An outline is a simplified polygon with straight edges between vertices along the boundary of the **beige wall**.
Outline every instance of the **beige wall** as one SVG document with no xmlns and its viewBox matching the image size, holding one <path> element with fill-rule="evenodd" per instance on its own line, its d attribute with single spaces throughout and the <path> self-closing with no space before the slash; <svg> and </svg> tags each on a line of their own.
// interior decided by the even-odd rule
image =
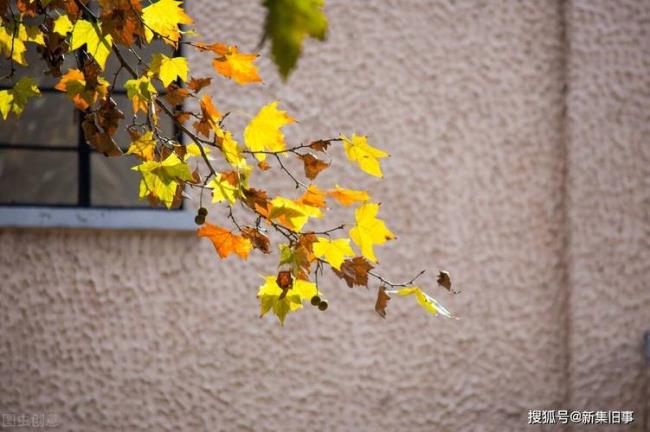
<svg viewBox="0 0 650 432">
<path fill-rule="evenodd" d="M 569 185 L 568 192 L 568 224 L 570 231 L 568 253 L 570 304 L 571 313 L 569 403 L 574 407 L 595 406 L 628 407 L 640 413 L 650 408 L 650 363 L 645 363 L 642 354 L 642 334 L 650 328 L 650 3 L 634 1 L 603 2 L 574 2 L 568 11 L 571 54 L 569 59 L 568 136 Z M 650 431 L 649 416 L 645 428 Z"/>
<path fill-rule="evenodd" d="M 381 251 L 382 272 L 394 279 L 405 279 L 425 267 L 429 273 L 421 282 L 463 318 L 459 321 L 432 319 L 407 301 L 392 300 L 385 322 L 373 313 L 374 290 L 351 289 L 328 277 L 322 287 L 331 303 L 326 314 L 309 307 L 289 317 L 284 329 L 271 319 L 257 319 L 257 275 L 273 271 L 276 257 L 251 259 L 248 264 L 218 260 L 211 245 L 189 233 L 5 230 L 0 237 L 0 409 L 56 412 L 65 430 L 251 430 L 524 431 L 529 409 L 635 409 L 640 420 L 647 382 L 643 382 L 642 332 L 650 327 L 650 214 L 650 63 L 647 2 L 555 1 L 448 2 L 331 0 L 326 8 L 332 22 L 329 41 L 310 45 L 288 85 L 280 83 L 268 59 L 261 58 L 265 87 L 240 89 L 220 79 L 222 90 L 214 93 L 219 108 L 251 112 L 277 97 L 302 122 L 287 134 L 292 141 L 358 130 L 392 154 L 381 183 L 340 162 L 322 180 L 372 189 L 399 240 Z M 196 2 L 189 5 L 206 40 L 236 41 L 244 49 L 254 48 L 264 16 L 257 2 Z M 449 268 L 463 294 L 451 297 L 436 287 L 433 275 L 437 268 Z M 193 56 L 194 67 L 209 71 L 209 61 Z M 628 430 L 642 431 L 641 421 Z M 224 213 L 213 211 L 214 222 Z"/>
</svg>

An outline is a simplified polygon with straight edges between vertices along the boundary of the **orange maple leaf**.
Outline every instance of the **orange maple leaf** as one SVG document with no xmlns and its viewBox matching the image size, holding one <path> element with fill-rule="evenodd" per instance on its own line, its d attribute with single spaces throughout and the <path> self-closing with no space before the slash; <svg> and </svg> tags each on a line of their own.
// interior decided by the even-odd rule
<svg viewBox="0 0 650 432">
<path fill-rule="evenodd" d="M 369 194 L 365 191 L 361 190 L 354 190 L 342 188 L 337 185 L 336 184 L 336 188 L 327 192 L 330 197 L 333 198 L 341 204 L 345 206 L 350 206 L 358 202 L 364 202 L 369 200 L 370 198 Z"/>
<path fill-rule="evenodd" d="M 236 254 L 241 258 L 246 260 L 250 251 L 252 248 L 252 244 L 250 240 L 241 236 L 237 235 L 226 229 L 209 223 L 206 223 L 197 230 L 197 235 L 200 237 L 208 237 L 213 243 L 217 252 L 221 258 L 226 258 L 232 253 Z"/>
<path fill-rule="evenodd" d="M 55 85 L 55 89 L 66 93 L 78 109 L 84 111 L 97 101 L 98 98 L 103 98 L 107 95 L 109 84 L 102 77 L 97 78 L 95 86 L 89 85 L 83 72 L 78 69 L 70 69 L 67 73 L 62 76 L 59 82 Z"/>
<path fill-rule="evenodd" d="M 218 73 L 233 80 L 239 84 L 257 83 L 262 81 L 258 73 L 257 67 L 253 62 L 258 56 L 254 54 L 239 53 L 237 46 L 230 46 L 226 52 L 220 57 L 213 60 L 212 65 Z"/>
<path fill-rule="evenodd" d="M 200 121 L 195 122 L 193 126 L 200 133 L 207 137 L 210 137 L 210 130 L 212 130 L 216 127 L 217 123 L 222 116 L 221 114 L 214 105 L 210 96 L 206 94 L 200 99 L 200 106 L 202 114 Z"/>
<path fill-rule="evenodd" d="M 320 208 L 325 208 L 326 204 L 325 197 L 326 199 L 325 193 L 319 189 L 316 185 L 310 185 L 305 192 L 297 201 L 298 203 L 303 204 L 309 206 Z"/>
</svg>

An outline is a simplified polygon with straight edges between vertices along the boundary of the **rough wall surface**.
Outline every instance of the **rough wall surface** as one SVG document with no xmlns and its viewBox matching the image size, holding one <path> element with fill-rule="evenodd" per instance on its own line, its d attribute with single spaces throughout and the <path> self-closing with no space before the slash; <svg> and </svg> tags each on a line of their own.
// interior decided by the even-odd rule
<svg viewBox="0 0 650 432">
<path fill-rule="evenodd" d="M 569 222 L 571 235 L 569 244 L 571 328 L 570 347 L 570 405 L 577 409 L 632 409 L 638 414 L 634 430 L 644 430 L 642 413 L 648 408 L 650 371 L 641 354 L 643 332 L 650 329 L 650 8 L 650 2 L 630 1 L 611 2 L 604 1 L 573 1 L 568 10 L 571 53 L 569 60 L 568 134 L 569 156 Z M 650 423 L 645 423 L 646 430 L 650 430 Z"/>
<path fill-rule="evenodd" d="M 291 141 L 358 131 L 391 153 L 383 182 L 374 182 L 347 164 L 337 164 L 322 178 L 352 187 L 369 188 L 383 204 L 382 213 L 400 238 L 381 252 L 382 271 L 391 279 L 407 279 L 424 267 L 430 272 L 421 285 L 435 291 L 435 269 L 449 268 L 463 294 L 451 298 L 438 290 L 438 297 L 463 318 L 459 322 L 430 318 L 409 302 L 392 300 L 386 322 L 373 313 L 374 290 L 350 289 L 329 277 L 323 286 L 331 306 L 325 314 L 309 308 L 289 317 L 284 329 L 271 319 L 258 320 L 255 294 L 261 275 L 274 270 L 275 259 L 252 258 L 247 264 L 217 260 L 211 245 L 189 233 L 169 234 L 80 231 L 3 231 L 0 236 L 0 407 L 4 410 L 57 412 L 64 430 L 287 430 L 518 431 L 526 428 L 528 409 L 557 409 L 567 402 L 568 383 L 577 384 L 571 401 L 580 404 L 580 392 L 591 392 L 590 375 L 615 366 L 592 361 L 588 374 L 569 356 L 567 341 L 572 341 L 584 358 L 605 352 L 569 337 L 567 324 L 595 318 L 598 309 L 570 312 L 567 280 L 577 280 L 588 289 L 590 264 L 612 259 L 608 251 L 588 251 L 591 232 L 572 237 L 571 250 L 582 253 L 583 280 L 567 275 L 565 80 L 566 54 L 563 7 L 557 2 L 429 2 L 416 0 L 360 2 L 330 0 L 326 10 L 331 19 L 330 39 L 324 44 L 310 43 L 288 85 L 281 84 L 267 58 L 261 58 L 265 87 L 241 89 L 221 79 L 222 91 L 213 94 L 220 109 L 254 113 L 259 106 L 277 98 L 300 122 L 287 133 Z M 195 1 L 188 4 L 205 39 L 235 41 L 246 51 L 256 45 L 264 15 L 257 1 Z M 618 326 L 629 325 L 621 313 L 635 314 L 634 325 L 640 327 L 644 320 L 634 296 L 643 294 L 644 263 L 650 254 L 634 239 L 648 227 L 630 215 L 624 237 L 610 231 L 622 258 L 631 252 L 625 245 L 639 245 L 639 259 L 630 270 L 636 282 L 624 288 L 629 295 L 610 312 Z M 595 164 L 573 180 L 573 203 L 591 199 L 595 189 L 616 177 L 613 171 L 601 179 Z M 611 399 L 625 391 L 630 402 L 641 388 L 627 375 L 622 385 L 602 382 Z M 584 213 L 570 212 L 572 229 L 586 216 L 607 225 L 609 214 L 585 203 Z M 629 198 L 647 209 L 647 196 L 635 195 L 634 183 L 624 183 Z M 194 66 L 210 74 L 209 60 L 191 56 Z M 581 139 L 599 146 L 594 123 Z M 619 156 L 615 168 L 629 163 L 642 170 L 641 162 Z M 621 122 L 619 139 L 626 140 L 626 122 Z M 636 149 L 648 159 L 639 134 Z M 625 351 L 624 364 L 633 364 L 633 353 Z M 583 116 L 595 122 L 585 100 Z M 571 166 L 584 163 L 572 152 Z M 614 209 L 624 203 L 611 196 Z M 213 221 L 225 215 L 214 210 Z"/>
</svg>

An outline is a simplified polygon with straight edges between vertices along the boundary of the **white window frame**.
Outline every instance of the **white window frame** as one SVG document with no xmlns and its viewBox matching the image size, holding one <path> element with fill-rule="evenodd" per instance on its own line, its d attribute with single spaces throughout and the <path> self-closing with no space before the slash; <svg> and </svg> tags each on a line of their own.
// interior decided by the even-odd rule
<svg viewBox="0 0 650 432">
<path fill-rule="evenodd" d="M 175 210 L 153 209 L 110 209 L 75 207 L 65 208 L 41 206 L 0 206 L 0 227 L 5 228 L 66 228 L 127 230 L 131 229 L 146 230 L 191 231 L 197 229 L 194 220 L 194 211 L 187 209 Z"/>
</svg>

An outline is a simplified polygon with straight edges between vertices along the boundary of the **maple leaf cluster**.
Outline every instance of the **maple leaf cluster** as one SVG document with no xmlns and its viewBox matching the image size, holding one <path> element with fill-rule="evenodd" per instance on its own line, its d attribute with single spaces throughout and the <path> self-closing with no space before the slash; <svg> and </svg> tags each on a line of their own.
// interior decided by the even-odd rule
<svg viewBox="0 0 650 432">
<path fill-rule="evenodd" d="M 256 64 L 257 54 L 241 52 L 237 46 L 221 42 L 204 41 L 188 26 L 194 23 L 179 0 L 148 1 L 134 0 L 0 0 L 0 55 L 11 64 L 11 72 L 2 79 L 13 80 L 19 67 L 27 66 L 25 53 L 31 43 L 36 46 L 51 76 L 57 77 L 56 89 L 66 94 L 75 108 L 83 112 L 82 126 L 87 144 L 108 157 L 129 157 L 139 161 L 132 169 L 140 174 L 139 196 L 155 206 L 178 207 L 190 189 L 198 190 L 197 235 L 211 240 L 220 259 L 236 256 L 245 261 L 254 249 L 263 254 L 279 251 L 278 272 L 267 276 L 259 288 L 260 316 L 272 311 L 283 325 L 287 315 L 301 308 L 306 300 L 323 311 L 329 306 L 318 286 L 318 277 L 327 266 L 350 287 L 369 285 L 369 275 L 380 282 L 375 309 L 384 318 L 390 294 L 413 297 L 428 313 L 452 316 L 442 305 L 410 281 L 404 284 L 392 283 L 374 272 L 378 261 L 374 248 L 397 238 L 379 216 L 380 207 L 366 191 L 339 186 L 323 187 L 315 183 L 320 174 L 331 166 L 326 159 L 330 145 L 341 145 L 348 160 L 362 171 L 380 179 L 383 175 L 381 163 L 389 154 L 369 144 L 367 136 L 354 133 L 297 145 L 287 145 L 284 130 L 297 121 L 274 100 L 263 106 L 250 119 L 240 135 L 226 126 L 230 112 L 221 112 L 208 92 L 215 79 L 229 80 L 241 86 L 262 83 Z M 327 26 L 322 0 L 265 0 L 268 14 L 264 35 L 272 41 L 272 54 L 285 78 L 296 63 L 305 36 L 324 39 Z M 5 120 L 12 113 L 19 117 L 29 100 L 41 94 L 34 79 L 24 75 L 9 88 L 0 92 L 0 112 Z M 147 58 L 142 49 L 157 40 L 176 50 L 181 44 L 212 58 L 214 76 L 192 76 L 186 57 L 155 52 Z M 274 169 L 300 191 L 298 196 L 272 196 L 256 184 L 258 173 Z M 318 231 L 308 228 L 312 220 L 325 218 L 330 204 L 353 208 L 349 221 L 330 229 Z M 118 85 L 123 86 L 134 114 L 129 124 L 112 94 Z M 204 196 L 228 211 L 228 216 L 213 223 L 207 221 L 208 209 L 202 205 Z M 160 126 L 160 116 L 167 116 L 182 132 L 184 139 L 164 135 Z M 106 71 L 107 60 L 113 56 L 121 67 L 110 77 Z M 130 142 L 121 144 L 114 139 L 119 128 L 127 129 Z M 78 67 L 61 70 L 65 56 L 75 56 Z M 303 168 L 305 181 L 288 167 L 289 158 Z M 274 232 L 283 240 L 273 247 L 270 232 Z M 138 59 L 133 64 L 126 60 L 127 51 Z M 186 110 L 189 100 L 195 101 L 196 111 Z M 235 216 L 234 208 L 244 213 L 243 219 Z"/>
</svg>

